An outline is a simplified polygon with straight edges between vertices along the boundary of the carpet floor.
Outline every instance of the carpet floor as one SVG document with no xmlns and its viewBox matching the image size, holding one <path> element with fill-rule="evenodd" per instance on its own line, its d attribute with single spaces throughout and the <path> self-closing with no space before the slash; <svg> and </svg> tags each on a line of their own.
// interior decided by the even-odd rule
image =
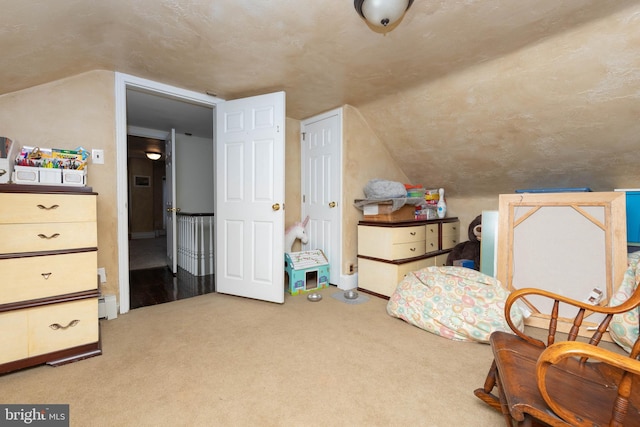
<svg viewBox="0 0 640 427">
<path fill-rule="evenodd" d="M 113 320 L 101 320 L 103 355 L 59 367 L 40 366 L 8 374 L 0 378 L 0 400 L 4 403 L 65 403 L 70 405 L 71 426 L 470 426 L 502 426 L 502 417 L 475 397 L 472 390 L 482 385 L 492 360 L 490 347 L 482 344 L 457 342 L 433 335 L 386 314 L 386 301 L 373 297 L 360 304 L 348 304 L 330 296 L 338 290 L 334 286 L 321 290 L 323 300 L 311 303 L 303 296 L 286 296 L 285 303 L 280 305 L 215 293 L 134 310 Z"/>
</svg>

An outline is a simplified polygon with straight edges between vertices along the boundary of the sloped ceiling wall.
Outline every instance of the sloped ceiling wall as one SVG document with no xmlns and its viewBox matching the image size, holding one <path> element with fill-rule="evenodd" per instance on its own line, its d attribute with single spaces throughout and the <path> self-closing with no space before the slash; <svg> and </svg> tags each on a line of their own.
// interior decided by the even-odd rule
<svg viewBox="0 0 640 427">
<path fill-rule="evenodd" d="M 640 130 L 640 0 L 416 0 L 399 26 L 385 35 L 376 33 L 359 18 L 350 1 L 246 0 L 112 0 L 108 2 L 89 0 L 29 0 L 3 5 L 0 44 L 4 66 L 0 68 L 0 95 L 95 69 L 119 71 L 197 91 L 209 91 L 228 99 L 279 90 L 287 92 L 287 116 L 299 120 L 348 103 L 358 109 L 413 182 L 445 188 L 452 197 L 502 193 L 529 187 L 589 186 L 595 190 L 640 186 L 640 169 L 636 167 Z"/>
<path fill-rule="evenodd" d="M 498 58 L 455 72 L 405 91 L 359 106 L 362 113 L 373 125 L 413 181 L 449 188 L 449 194 L 481 194 L 509 193 L 519 188 L 546 187 L 590 187 L 595 190 L 607 191 L 616 188 L 638 187 L 640 183 L 637 165 L 640 155 L 640 9 L 635 8 L 580 25 Z"/>
</svg>

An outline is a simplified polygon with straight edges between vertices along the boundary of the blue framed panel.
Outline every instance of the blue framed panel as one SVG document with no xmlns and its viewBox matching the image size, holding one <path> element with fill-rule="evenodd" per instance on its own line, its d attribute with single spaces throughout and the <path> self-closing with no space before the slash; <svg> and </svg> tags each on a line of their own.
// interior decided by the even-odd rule
<svg viewBox="0 0 640 427">
<path fill-rule="evenodd" d="M 626 209 L 627 231 L 627 244 L 631 246 L 640 246 L 640 189 L 617 189 L 614 191 L 622 191 L 626 193 Z"/>
</svg>

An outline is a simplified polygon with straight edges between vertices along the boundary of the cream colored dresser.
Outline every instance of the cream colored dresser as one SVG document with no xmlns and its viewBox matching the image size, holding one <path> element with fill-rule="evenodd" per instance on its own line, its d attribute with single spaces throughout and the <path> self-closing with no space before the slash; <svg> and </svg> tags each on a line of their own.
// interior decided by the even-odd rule
<svg viewBox="0 0 640 427">
<path fill-rule="evenodd" d="M 408 221 L 392 223 L 361 221 L 358 226 L 358 288 L 366 292 L 385 297 L 391 296 L 397 285 L 407 273 L 430 266 L 445 265 L 447 255 L 459 241 L 459 222 L 456 217 L 442 219 L 422 221 Z"/>
<path fill-rule="evenodd" d="M 98 313 L 97 256 L 97 195 L 88 187 L 72 187 L 16 185 L 0 185 L 0 335 L 3 339 L 0 354 L 0 374 L 30 366 L 45 363 L 57 365 L 101 354 Z"/>
</svg>

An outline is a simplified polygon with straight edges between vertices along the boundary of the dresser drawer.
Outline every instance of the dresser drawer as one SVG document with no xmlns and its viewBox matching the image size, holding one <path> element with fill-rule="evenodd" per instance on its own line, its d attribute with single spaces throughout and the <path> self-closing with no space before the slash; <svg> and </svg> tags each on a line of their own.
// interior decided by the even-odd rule
<svg viewBox="0 0 640 427">
<path fill-rule="evenodd" d="M 2 351 L 0 351 L 0 364 L 16 360 L 24 359 L 28 357 L 28 337 L 27 324 L 28 326 L 27 313 L 24 311 L 12 311 L 8 312 L 0 313 L 0 335 L 2 338 Z"/>
<path fill-rule="evenodd" d="M 359 258 L 358 263 L 358 287 L 385 296 L 390 297 L 395 290 L 399 282 L 408 274 L 426 267 L 434 265 L 435 257 L 432 257 L 400 264 L 387 263 L 363 258 Z"/>
<path fill-rule="evenodd" d="M 29 223 L 52 222 L 96 221 L 96 195 L 35 194 L 9 193 L 0 193 L 0 206 L 7 207 L 6 209 L 0 209 L 0 223 Z"/>
<path fill-rule="evenodd" d="M 78 248 L 97 247 L 97 233 L 96 222 L 79 222 L 77 223 L 56 223 L 34 224 L 0 224 L 0 253 L 14 253 L 57 250 Z"/>
<path fill-rule="evenodd" d="M 30 300 L 83 291 L 97 288 L 97 251 L 79 253 L 6 259 L 0 260 L 0 304 Z"/>
<path fill-rule="evenodd" d="M 383 259 L 395 260 L 399 260 L 407 258 L 411 258 L 419 256 L 424 255 L 424 250 L 425 244 L 423 240 L 418 242 L 402 243 L 391 245 L 390 248 L 391 250 L 387 257 L 383 257 Z"/>
<path fill-rule="evenodd" d="M 402 243 L 424 241 L 425 239 L 425 226 L 419 226 L 391 228 L 392 239 L 392 243 Z"/>
<path fill-rule="evenodd" d="M 432 259 L 434 259 L 434 263 L 433 265 L 438 267 L 442 267 L 446 266 L 446 261 L 448 257 L 449 253 L 445 253 L 443 254 L 437 255 L 437 256 Z"/>
<path fill-rule="evenodd" d="M 456 222 L 442 223 L 442 250 L 452 249 L 455 245 L 459 243 L 459 223 L 457 220 Z"/>
<path fill-rule="evenodd" d="M 50 305 L 26 310 L 28 315 L 29 356 L 49 353 L 55 351 L 78 346 L 99 341 L 98 302 L 97 298 Z"/>
<path fill-rule="evenodd" d="M 425 242 L 425 226 L 389 227 L 361 226 L 358 226 L 358 247 L 359 255 L 369 256 L 389 260 L 393 260 L 419 256 L 424 254 Z"/>
<path fill-rule="evenodd" d="M 426 226 L 426 247 L 425 252 L 428 253 L 433 252 L 439 250 L 439 229 L 438 224 L 430 224 Z"/>
</svg>

